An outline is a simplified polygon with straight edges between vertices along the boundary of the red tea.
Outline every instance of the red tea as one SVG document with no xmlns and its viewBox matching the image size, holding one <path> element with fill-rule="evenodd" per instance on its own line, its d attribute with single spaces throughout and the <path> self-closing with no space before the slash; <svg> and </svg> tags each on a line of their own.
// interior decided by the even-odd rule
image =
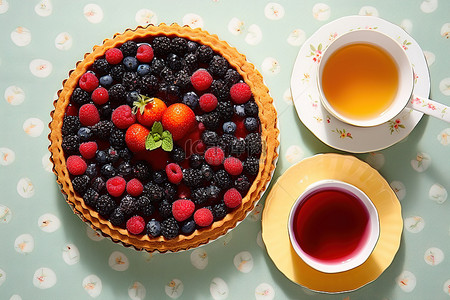
<svg viewBox="0 0 450 300">
<path fill-rule="evenodd" d="M 327 188 L 316 191 L 308 197 L 302 205 L 298 207 L 294 219 L 294 234 L 298 244 L 309 256 L 323 263 L 339 263 L 347 260 L 351 258 L 360 251 L 368 239 L 370 229 L 369 214 L 366 208 L 355 195 L 344 190 Z"/>
</svg>

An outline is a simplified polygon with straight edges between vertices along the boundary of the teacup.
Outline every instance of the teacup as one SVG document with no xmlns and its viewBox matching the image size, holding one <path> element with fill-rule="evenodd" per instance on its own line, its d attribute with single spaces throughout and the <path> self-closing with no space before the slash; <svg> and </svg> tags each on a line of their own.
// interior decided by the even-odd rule
<svg viewBox="0 0 450 300">
<path fill-rule="evenodd" d="M 322 104 L 329 113 L 341 121 L 356 126 L 367 127 L 380 125 L 396 117 L 406 106 L 437 118 L 450 122 L 450 109 L 445 105 L 417 95 L 413 95 L 414 81 L 414 73 L 413 68 L 403 47 L 396 41 L 390 37 L 376 30 L 362 29 L 348 32 L 339 36 L 325 49 L 318 67 L 318 86 Z"/>
<path fill-rule="evenodd" d="M 380 234 L 379 219 L 377 210 L 370 199 L 365 193 L 355 186 L 339 180 L 320 180 L 307 187 L 294 203 L 289 214 L 288 225 L 288 231 L 291 244 L 297 255 L 312 268 L 325 273 L 335 273 L 347 271 L 359 266 L 367 260 L 375 247 Z"/>
</svg>

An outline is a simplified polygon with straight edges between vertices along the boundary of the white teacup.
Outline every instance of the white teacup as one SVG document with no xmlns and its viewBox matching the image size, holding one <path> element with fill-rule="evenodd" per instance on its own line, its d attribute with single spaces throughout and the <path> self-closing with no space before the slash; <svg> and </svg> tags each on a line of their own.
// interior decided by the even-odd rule
<svg viewBox="0 0 450 300">
<path fill-rule="evenodd" d="M 426 114 L 436 117 L 445 121 L 450 122 L 450 108 L 444 105 L 418 95 L 413 95 L 414 81 L 414 73 L 413 68 L 403 47 L 396 41 L 390 37 L 376 30 L 360 29 L 343 34 L 335 39 L 326 49 L 323 53 L 319 66 L 318 73 L 318 85 L 322 103 L 325 109 L 332 115 L 343 122 L 356 126 L 367 127 L 380 125 L 394 118 L 406 107 L 408 107 Z M 348 114 L 342 109 L 332 104 L 332 99 L 328 99 L 324 87 L 324 75 L 327 71 L 326 67 L 331 57 L 336 60 L 336 53 L 351 45 L 371 45 L 389 55 L 395 64 L 398 76 L 398 82 L 396 91 L 392 96 L 386 108 L 381 111 L 377 112 L 372 116 L 364 117 Z M 349 81 L 344 81 L 345 76 L 335 79 L 336 85 L 335 90 L 342 90 L 342 86 L 354 87 L 353 86 L 357 80 Z M 342 73 L 348 72 L 353 75 L 351 64 L 348 69 L 342 70 Z M 361 97 L 360 103 L 364 103 L 366 97 Z M 354 99 L 352 97 L 344 98 L 341 99 Z M 380 91 L 386 89 L 380 87 Z M 345 84 L 338 83 L 343 81 Z"/>
<path fill-rule="evenodd" d="M 322 180 L 312 184 L 300 195 L 291 208 L 288 221 L 288 231 L 292 247 L 300 258 L 312 268 L 325 273 L 335 273 L 347 271 L 357 267 L 367 260 L 375 247 L 380 234 L 379 219 L 377 210 L 367 195 L 355 186 L 338 180 Z"/>
</svg>

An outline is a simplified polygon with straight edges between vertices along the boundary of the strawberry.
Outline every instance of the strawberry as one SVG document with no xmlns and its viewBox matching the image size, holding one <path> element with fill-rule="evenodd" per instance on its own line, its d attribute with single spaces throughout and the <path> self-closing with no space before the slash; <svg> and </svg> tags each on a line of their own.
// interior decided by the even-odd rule
<svg viewBox="0 0 450 300">
<path fill-rule="evenodd" d="M 135 123 L 129 127 L 128 128 L 125 135 L 125 141 L 129 149 L 133 152 L 137 152 L 141 151 L 146 150 L 145 143 L 147 137 L 150 132 L 147 128 L 140 124 Z"/>
<path fill-rule="evenodd" d="M 145 126 L 151 127 L 154 122 L 160 122 L 162 118 L 163 114 L 167 108 L 166 104 L 161 100 L 157 98 L 151 98 L 141 95 L 140 94 L 139 100 L 134 102 L 133 113 L 136 115 L 138 122 Z"/>
<path fill-rule="evenodd" d="M 180 103 L 176 103 L 169 106 L 165 111 L 162 117 L 162 123 L 163 127 L 171 133 L 174 141 L 180 140 L 189 132 L 194 128 L 196 124 L 195 113 L 187 105 Z"/>
</svg>

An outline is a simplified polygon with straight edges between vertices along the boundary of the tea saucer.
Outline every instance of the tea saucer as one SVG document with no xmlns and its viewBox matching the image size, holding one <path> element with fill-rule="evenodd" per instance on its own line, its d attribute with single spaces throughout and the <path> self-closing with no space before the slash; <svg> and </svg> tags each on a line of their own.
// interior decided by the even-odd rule
<svg viewBox="0 0 450 300">
<path fill-rule="evenodd" d="M 278 269 L 290 280 L 311 290 L 329 293 L 335 293 L 351 291 L 359 288 L 377 279 L 381 274 L 391 263 L 399 248 L 403 225 L 400 204 L 394 192 L 384 178 L 374 169 L 366 163 L 350 155 L 332 154 L 321 154 L 305 159 L 294 165 L 284 172 L 273 186 L 266 199 L 264 210 L 262 216 L 262 235 L 268 254 Z M 361 265 L 351 270 L 339 273 L 323 273 L 312 268 L 303 261 L 296 253 L 290 243 L 287 225 L 290 210 L 297 197 L 312 183 L 324 179 L 337 179 L 355 185 L 370 197 L 378 212 L 380 224 L 380 235 L 377 243 L 369 258 Z"/>
<path fill-rule="evenodd" d="M 291 78 L 291 89 L 293 100 L 298 116 L 305 126 L 324 143 L 336 149 L 356 153 L 372 152 L 386 148 L 398 142 L 408 136 L 421 119 L 424 114 L 407 107 L 397 116 L 386 123 L 372 127 L 358 127 L 347 124 L 330 115 L 321 104 L 317 81 L 317 67 L 323 52 L 336 37 L 346 32 L 358 29 L 370 29 L 379 31 L 398 41 L 403 46 L 414 69 L 415 77 L 414 94 L 428 97 L 430 90 L 430 80 L 428 66 L 422 50 L 416 41 L 400 27 L 378 17 L 366 16 L 347 16 L 331 22 L 323 26 L 318 30 L 304 43 L 299 52 L 295 62 Z"/>
</svg>

